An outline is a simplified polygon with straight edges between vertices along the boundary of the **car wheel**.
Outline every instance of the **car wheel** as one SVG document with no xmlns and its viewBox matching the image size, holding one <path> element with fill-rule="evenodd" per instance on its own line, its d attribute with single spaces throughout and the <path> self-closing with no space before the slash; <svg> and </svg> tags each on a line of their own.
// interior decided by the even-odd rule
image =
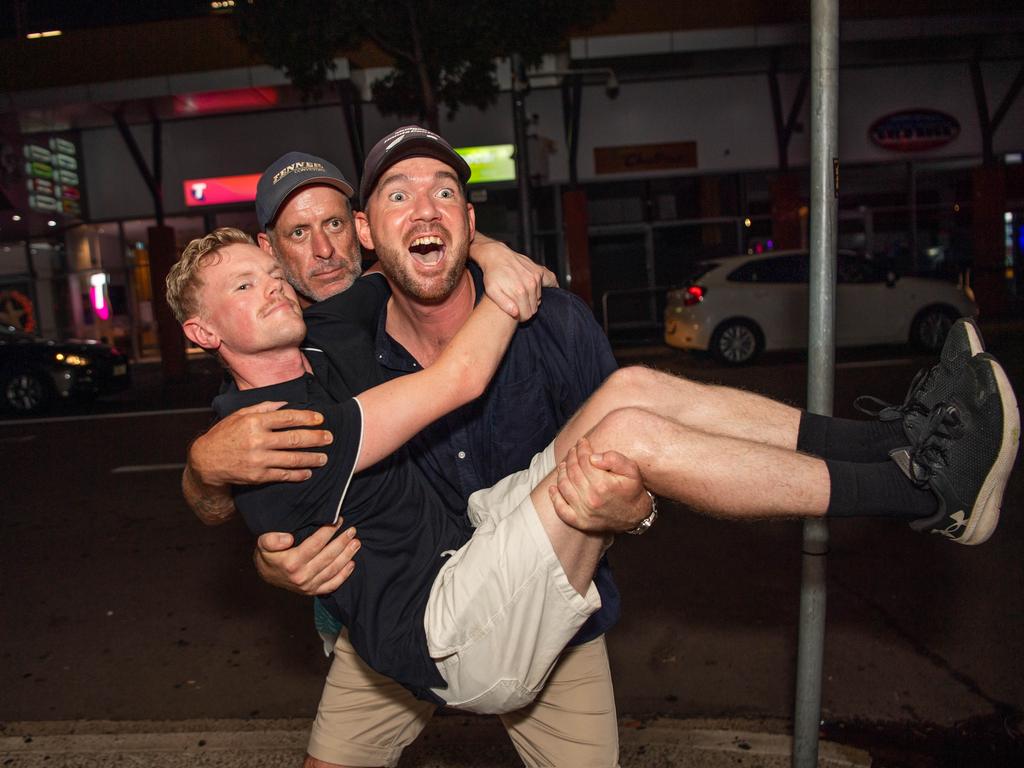
<svg viewBox="0 0 1024 768">
<path fill-rule="evenodd" d="M 956 313 L 947 307 L 934 306 L 923 309 L 915 318 L 911 327 L 910 341 L 912 345 L 925 352 L 936 353 L 940 351 L 951 327 L 957 318 Z"/>
<path fill-rule="evenodd" d="M 35 413 L 45 408 L 50 399 L 50 394 L 47 384 L 41 375 L 32 371 L 19 371 L 5 378 L 0 389 L 4 404 L 8 410 L 23 414 Z"/>
<path fill-rule="evenodd" d="M 740 319 L 726 320 L 716 328 L 710 343 L 709 350 L 716 359 L 728 365 L 740 365 L 748 363 L 758 356 L 763 347 L 763 337 L 759 328 L 752 322 Z"/>
</svg>

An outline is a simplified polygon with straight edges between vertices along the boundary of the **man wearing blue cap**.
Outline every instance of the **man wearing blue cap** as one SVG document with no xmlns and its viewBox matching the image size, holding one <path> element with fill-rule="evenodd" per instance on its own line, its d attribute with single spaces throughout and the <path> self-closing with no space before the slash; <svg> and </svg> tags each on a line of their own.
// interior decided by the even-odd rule
<svg viewBox="0 0 1024 768">
<path fill-rule="evenodd" d="M 468 495 L 527 465 L 616 366 L 609 347 L 590 310 L 564 291 L 547 291 L 536 319 L 515 334 L 506 360 L 485 396 L 425 431 L 413 444 L 413 454 L 432 484 L 453 510 L 464 510 Z M 257 199 L 261 247 L 275 255 L 305 303 L 321 300 L 347 288 L 359 273 L 359 253 L 349 199 L 352 187 L 330 162 L 291 152 L 271 165 L 260 181 Z M 538 703 L 503 719 L 518 750 L 528 764 L 615 764 L 618 750 L 616 713 L 603 635 L 618 617 L 618 594 L 605 563 L 596 577 L 603 608 L 586 624 L 554 671 Z M 430 364 L 466 319 L 484 289 L 479 269 L 436 248 L 432 237 L 399 252 L 376 249 L 382 268 L 394 288 L 374 342 L 386 376 L 400 376 Z M 217 522 L 233 514 L 230 497 L 217 492 L 229 484 L 305 479 L 321 454 L 283 449 L 323 446 L 330 435 L 318 430 L 287 430 L 294 426 L 317 426 L 318 414 L 254 406 L 228 417 L 194 444 L 183 486 L 202 520 Z M 310 749 L 333 764 L 390 765 L 428 720 L 434 708 L 368 668 L 357 658 L 344 634 L 338 639 L 328 687 L 337 690 L 346 710 L 336 717 L 322 707 Z M 261 574 L 272 583 L 309 594 L 324 594 L 337 588 L 357 565 L 351 559 L 360 544 L 351 534 L 326 527 L 295 548 L 284 534 L 263 535 L 256 558 Z M 361 190 L 365 198 L 384 174 L 406 159 L 429 156 L 446 164 L 460 185 L 469 178 L 469 167 L 439 135 L 410 125 L 383 138 L 368 155 Z M 529 277 L 523 290 L 510 289 L 501 303 L 513 315 L 539 301 L 539 280 Z"/>
</svg>

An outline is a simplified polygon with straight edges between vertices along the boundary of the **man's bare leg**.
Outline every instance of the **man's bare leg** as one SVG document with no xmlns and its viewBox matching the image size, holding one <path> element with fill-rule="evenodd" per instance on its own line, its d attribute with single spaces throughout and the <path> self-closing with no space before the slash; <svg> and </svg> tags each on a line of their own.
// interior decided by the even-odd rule
<svg viewBox="0 0 1024 768">
<path fill-rule="evenodd" d="M 709 434 L 735 438 L 792 450 L 796 448 L 802 410 L 756 394 L 729 387 L 701 383 L 642 367 L 635 366 L 620 369 L 611 375 L 567 424 L 562 433 L 569 432 L 576 420 L 586 423 L 583 433 L 598 423 L 606 414 L 623 407 L 635 407 L 651 411 L 687 427 Z M 566 439 L 556 444 L 556 457 L 561 458 L 573 443 Z M 574 434 L 580 435 L 578 428 Z"/>
<path fill-rule="evenodd" d="M 541 523 L 571 586 L 581 595 L 586 595 L 601 557 L 610 542 L 610 536 L 602 532 L 589 532 L 572 527 L 563 521 L 556 513 L 548 488 L 557 482 L 557 470 L 548 475 L 531 493 L 531 498 Z"/>
<path fill-rule="evenodd" d="M 722 387 L 711 387 L 644 368 L 626 368 L 614 373 L 566 425 L 555 440 L 555 459 L 563 460 L 582 437 L 589 437 L 595 451 L 617 451 L 638 464 L 644 487 L 709 514 L 741 518 L 822 516 L 828 508 L 830 487 L 828 469 L 823 461 L 795 452 L 801 411 L 756 395 Z M 546 478 L 530 495 L 555 552 L 573 587 L 583 595 L 608 540 L 582 532 L 564 522 L 555 511 L 549 490 L 557 481 L 560 468 Z"/>
<path fill-rule="evenodd" d="M 830 481 L 827 465 L 820 459 L 775 446 L 719 435 L 708 434 L 642 409 L 626 408 L 607 414 L 586 436 L 595 451 L 618 451 L 636 462 L 646 487 L 656 494 L 682 502 L 696 510 L 719 517 L 746 519 L 824 516 L 829 505 Z M 576 450 L 569 453 L 569 461 L 581 460 Z"/>
</svg>

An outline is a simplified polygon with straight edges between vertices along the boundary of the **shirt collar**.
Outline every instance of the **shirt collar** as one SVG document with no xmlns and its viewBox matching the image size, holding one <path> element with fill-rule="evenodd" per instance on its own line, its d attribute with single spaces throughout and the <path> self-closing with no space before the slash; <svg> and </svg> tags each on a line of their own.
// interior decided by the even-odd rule
<svg viewBox="0 0 1024 768">
<path fill-rule="evenodd" d="M 240 390 L 234 381 L 230 381 L 224 389 L 213 401 L 213 408 L 218 417 L 222 418 L 242 408 L 266 401 L 283 401 L 291 403 L 303 403 L 312 401 L 311 388 L 317 385 L 317 377 L 325 374 L 327 368 L 325 355 L 319 349 L 304 347 L 303 350 L 313 369 L 313 373 L 306 373 L 292 380 L 262 387 Z"/>
<path fill-rule="evenodd" d="M 375 341 L 375 346 L 378 364 L 387 369 L 406 372 L 412 372 L 420 370 L 420 366 L 409 352 L 399 343 L 387 334 L 386 329 L 388 301 L 384 301 L 377 322 Z M 474 283 L 475 293 L 475 303 L 479 303 L 484 294 L 483 273 L 473 260 L 467 260 L 467 268 Z M 388 283 L 388 298 L 390 299 L 391 289 Z"/>
</svg>

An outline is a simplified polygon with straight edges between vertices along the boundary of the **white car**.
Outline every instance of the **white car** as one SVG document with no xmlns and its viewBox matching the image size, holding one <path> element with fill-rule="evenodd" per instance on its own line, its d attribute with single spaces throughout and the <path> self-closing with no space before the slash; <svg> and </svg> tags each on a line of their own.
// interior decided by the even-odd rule
<svg viewBox="0 0 1024 768">
<path fill-rule="evenodd" d="M 729 257 L 701 262 L 686 287 L 668 292 L 665 313 L 665 343 L 680 349 L 706 350 L 722 362 L 735 365 L 749 362 L 764 350 L 807 348 L 809 258 L 807 252 L 782 251 Z M 959 317 L 979 314 L 970 289 L 937 278 L 897 277 L 876 262 L 851 253 L 838 253 L 835 333 L 837 346 L 910 343 L 931 353 L 939 350 L 952 323 Z"/>
</svg>

